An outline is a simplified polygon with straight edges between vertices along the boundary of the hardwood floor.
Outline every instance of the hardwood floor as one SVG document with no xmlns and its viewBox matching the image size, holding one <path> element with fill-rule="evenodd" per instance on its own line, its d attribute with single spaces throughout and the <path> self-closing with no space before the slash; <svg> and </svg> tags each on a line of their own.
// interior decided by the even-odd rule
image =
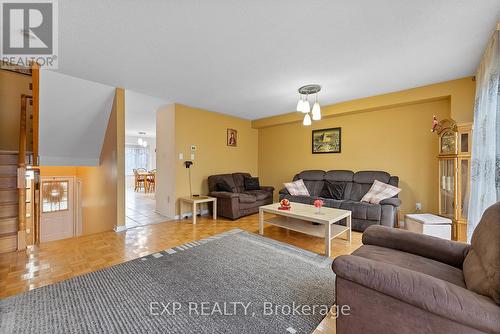
<svg viewBox="0 0 500 334">
<path fill-rule="evenodd" d="M 235 228 L 239 228 L 254 233 L 258 233 L 258 215 L 253 215 L 234 221 L 222 218 L 215 221 L 207 217 L 198 218 L 198 225 L 192 225 L 190 220 L 170 221 L 158 224 L 135 227 L 122 232 L 106 232 L 74 238 L 44 243 L 38 246 L 30 246 L 26 251 L 0 254 L 0 299 L 39 287 L 55 283 L 73 277 L 121 263 L 191 241 L 200 239 Z M 324 250 L 324 243 L 322 239 L 268 225 L 265 229 L 265 236 L 281 241 L 321 254 Z M 332 258 L 344 254 L 349 254 L 361 245 L 361 233 L 353 232 L 351 245 L 341 237 L 332 240 Z M 334 321 L 327 316 L 314 333 L 334 333 Z"/>
</svg>

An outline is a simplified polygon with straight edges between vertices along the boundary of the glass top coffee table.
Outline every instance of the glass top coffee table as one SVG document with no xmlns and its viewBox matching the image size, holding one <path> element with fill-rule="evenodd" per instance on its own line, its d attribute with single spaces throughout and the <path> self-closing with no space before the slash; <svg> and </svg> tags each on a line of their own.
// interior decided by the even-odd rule
<svg viewBox="0 0 500 334">
<path fill-rule="evenodd" d="M 318 209 L 311 205 L 292 202 L 290 210 L 282 210 L 278 209 L 279 203 L 270 204 L 259 208 L 259 234 L 264 235 L 264 224 L 268 224 L 326 239 L 325 240 L 325 255 L 329 257 L 331 254 L 331 240 L 345 233 L 347 234 L 347 240 L 351 243 L 351 211 L 324 207 L 321 208 L 320 213 L 318 213 Z M 344 219 L 346 219 L 346 226 L 337 224 Z M 266 218 L 265 213 L 273 214 L 273 217 Z"/>
</svg>

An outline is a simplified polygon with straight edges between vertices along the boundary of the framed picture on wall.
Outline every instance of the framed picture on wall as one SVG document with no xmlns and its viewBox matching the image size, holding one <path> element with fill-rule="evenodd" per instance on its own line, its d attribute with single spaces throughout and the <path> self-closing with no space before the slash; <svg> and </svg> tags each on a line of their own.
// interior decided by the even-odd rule
<svg viewBox="0 0 500 334">
<path fill-rule="evenodd" d="M 237 147 L 237 130 L 233 129 L 227 129 L 227 146 Z"/>
<path fill-rule="evenodd" d="M 341 127 L 336 128 L 320 129 L 312 131 L 312 154 L 335 153 L 341 153 Z"/>
</svg>

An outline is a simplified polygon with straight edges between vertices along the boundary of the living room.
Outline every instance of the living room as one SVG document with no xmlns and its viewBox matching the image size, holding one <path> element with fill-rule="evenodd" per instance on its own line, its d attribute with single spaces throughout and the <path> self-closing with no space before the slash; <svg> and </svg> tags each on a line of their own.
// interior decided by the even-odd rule
<svg viewBox="0 0 500 334">
<path fill-rule="evenodd" d="M 498 95 L 500 1 L 488 0 L 480 3 L 384 1 L 378 6 L 367 1 L 337 2 L 246 4 L 177 2 L 173 3 L 59 2 L 48 1 L 58 22 L 58 67 L 37 63 L 24 67 L 2 61 L 0 88 L 2 128 L 22 127 L 15 134 L 0 134 L 0 332 L 166 333 L 500 333 L 500 204 L 498 150 L 500 109 Z M 100 55 L 83 55 L 77 39 Z M 25 118 L 33 120 L 32 131 L 24 127 Z M 4 12 L 10 11 L 11 2 L 1 2 Z M 5 111 L 20 114 L 20 119 L 8 117 Z M 140 16 L 136 25 L 123 25 Z M 298 21 L 316 28 L 307 30 Z M 147 160 L 135 157 L 146 152 Z"/>
</svg>

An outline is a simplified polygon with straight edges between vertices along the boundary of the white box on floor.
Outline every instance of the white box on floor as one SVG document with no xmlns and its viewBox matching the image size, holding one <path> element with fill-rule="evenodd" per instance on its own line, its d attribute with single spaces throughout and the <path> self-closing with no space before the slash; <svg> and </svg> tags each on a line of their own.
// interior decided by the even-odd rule
<svg viewBox="0 0 500 334">
<path fill-rule="evenodd" d="M 405 229 L 412 232 L 415 232 L 424 234 L 449 240 L 451 240 L 451 231 L 452 223 L 451 219 L 446 218 L 431 214 L 406 214 L 405 217 Z"/>
</svg>

